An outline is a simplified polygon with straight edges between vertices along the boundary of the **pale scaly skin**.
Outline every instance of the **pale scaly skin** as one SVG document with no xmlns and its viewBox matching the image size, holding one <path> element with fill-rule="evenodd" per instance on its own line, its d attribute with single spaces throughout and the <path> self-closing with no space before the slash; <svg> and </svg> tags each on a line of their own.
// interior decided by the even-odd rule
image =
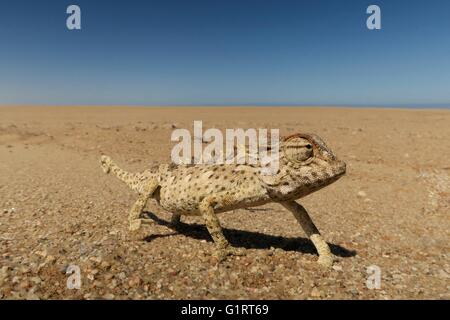
<svg viewBox="0 0 450 320">
<path fill-rule="evenodd" d="M 269 175 L 263 172 L 261 167 L 249 165 L 202 164 L 192 165 L 174 165 L 162 164 L 140 173 L 128 173 L 121 169 L 107 156 L 101 156 L 101 165 L 105 173 L 113 173 L 140 195 L 129 213 L 130 231 L 137 231 L 143 223 L 151 223 L 147 220 L 140 217 L 148 200 L 153 197 L 161 207 L 173 213 L 171 223 L 175 225 L 180 221 L 181 215 L 201 215 L 205 220 L 206 226 L 215 243 L 216 248 L 214 254 L 221 262 L 229 254 L 241 254 L 243 253 L 230 246 L 223 234 L 217 214 L 235 209 L 259 206 L 272 202 L 280 203 L 293 214 L 318 251 L 320 264 L 329 268 L 334 260 L 328 245 L 323 239 L 307 212 L 296 200 L 329 185 L 345 174 L 346 166 L 344 162 L 337 159 L 321 138 L 313 134 L 295 134 L 279 140 L 279 168 L 277 172 Z"/>
</svg>

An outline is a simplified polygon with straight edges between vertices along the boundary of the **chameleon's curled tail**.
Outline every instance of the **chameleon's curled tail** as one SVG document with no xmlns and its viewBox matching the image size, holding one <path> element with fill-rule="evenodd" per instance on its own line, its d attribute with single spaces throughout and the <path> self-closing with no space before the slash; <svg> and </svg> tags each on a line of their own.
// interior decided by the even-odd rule
<svg viewBox="0 0 450 320">
<path fill-rule="evenodd" d="M 135 173 L 130 173 L 124 170 L 123 170 L 114 163 L 110 157 L 103 155 L 102 154 L 100 161 L 101 166 L 104 172 L 107 174 L 111 172 L 115 175 L 116 175 L 118 179 L 126 183 L 131 189 L 136 190 L 137 186 L 137 182 L 138 182 L 141 176 L 141 174 Z"/>
</svg>

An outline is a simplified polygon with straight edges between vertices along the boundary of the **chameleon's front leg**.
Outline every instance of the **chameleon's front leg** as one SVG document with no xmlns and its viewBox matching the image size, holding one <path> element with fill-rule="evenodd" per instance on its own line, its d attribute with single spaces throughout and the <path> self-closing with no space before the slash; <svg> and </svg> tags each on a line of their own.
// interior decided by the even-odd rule
<svg viewBox="0 0 450 320">
<path fill-rule="evenodd" d="M 293 213 L 294 216 L 313 243 L 318 252 L 319 256 L 318 263 L 323 266 L 328 268 L 332 266 L 333 262 L 333 256 L 327 243 L 324 241 L 309 215 L 304 207 L 295 201 L 287 201 L 287 202 L 280 203 L 286 208 Z"/>
<path fill-rule="evenodd" d="M 140 216 L 143 211 L 148 200 L 152 195 L 157 188 L 159 183 L 151 181 L 143 188 L 143 192 L 140 193 L 138 199 L 134 204 L 130 211 L 128 219 L 129 219 L 129 231 L 136 231 L 140 228 L 142 224 L 152 224 L 152 221 L 145 219 L 141 219 Z"/>
<path fill-rule="evenodd" d="M 207 197 L 200 203 L 199 208 L 200 212 L 205 220 L 206 226 L 214 242 L 216 247 L 213 256 L 218 257 L 219 262 L 224 260 L 228 255 L 243 255 L 243 252 L 231 246 L 223 234 L 222 228 L 219 221 L 217 216 L 214 211 L 213 206 L 216 203 L 220 201 L 220 198 L 214 197 Z"/>
</svg>

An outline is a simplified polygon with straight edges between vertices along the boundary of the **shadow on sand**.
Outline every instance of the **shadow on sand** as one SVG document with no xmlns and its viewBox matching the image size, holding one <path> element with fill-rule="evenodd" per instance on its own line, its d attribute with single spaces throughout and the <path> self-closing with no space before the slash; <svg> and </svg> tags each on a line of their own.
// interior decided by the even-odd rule
<svg viewBox="0 0 450 320">
<path fill-rule="evenodd" d="M 268 249 L 272 247 L 282 249 L 286 251 L 296 251 L 308 254 L 317 254 L 316 250 L 309 239 L 300 237 L 291 238 L 278 236 L 267 235 L 262 233 L 242 230 L 224 228 L 223 231 L 225 236 L 232 246 L 250 249 Z M 212 241 L 212 240 L 205 226 L 201 224 L 186 224 L 181 222 L 178 226 L 174 227 L 167 221 L 158 217 L 153 213 L 145 211 L 144 216 L 155 221 L 157 224 L 165 226 L 177 232 L 166 234 L 153 234 L 144 238 L 145 241 L 150 242 L 156 238 L 167 237 L 180 233 L 189 237 L 200 240 Z M 330 249 L 335 256 L 346 258 L 355 256 L 357 253 L 353 250 L 349 250 L 341 246 L 329 243 Z"/>
</svg>

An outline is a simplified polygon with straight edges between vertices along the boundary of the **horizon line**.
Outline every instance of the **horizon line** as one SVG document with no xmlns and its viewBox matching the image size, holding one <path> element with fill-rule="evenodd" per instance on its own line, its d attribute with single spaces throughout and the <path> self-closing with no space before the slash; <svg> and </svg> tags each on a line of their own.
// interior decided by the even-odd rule
<svg viewBox="0 0 450 320">
<path fill-rule="evenodd" d="M 94 104 L 52 104 L 54 103 L 46 104 L 4 104 L 0 103 L 0 107 L 290 107 L 309 108 L 307 107 L 316 108 L 363 108 L 386 109 L 450 109 L 450 104 L 393 104 L 313 104 L 263 104 L 259 103 L 251 104 L 253 103 L 239 104 L 234 103 L 232 104 L 204 104 L 206 103 L 198 104 Z"/>
</svg>

